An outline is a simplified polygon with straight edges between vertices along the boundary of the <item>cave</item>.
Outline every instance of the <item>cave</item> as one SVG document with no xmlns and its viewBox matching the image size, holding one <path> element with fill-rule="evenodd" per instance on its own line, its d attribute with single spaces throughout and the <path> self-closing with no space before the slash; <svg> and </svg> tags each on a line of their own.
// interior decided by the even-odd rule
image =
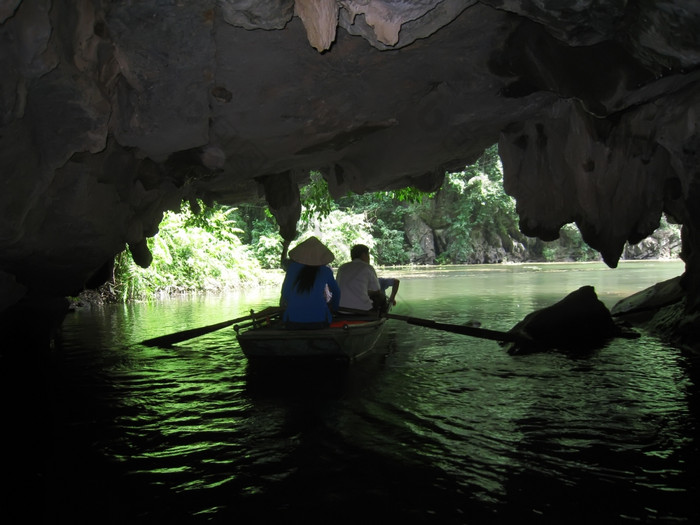
<svg viewBox="0 0 700 525">
<path fill-rule="evenodd" d="M 700 196 L 700 135 L 696 126 L 700 105 L 700 11 L 696 0 L 619 1 L 431 0 L 410 3 L 387 0 L 202 0 L 187 2 L 88 0 L 55 3 L 48 0 L 5 0 L 0 3 L 1 56 L 0 137 L 2 164 L 0 205 L 0 318 L 7 337 L 38 333 L 39 343 L 59 325 L 66 298 L 108 280 L 114 257 L 128 247 L 137 263 L 146 267 L 152 259 L 145 241 L 157 233 L 164 211 L 178 209 L 183 201 L 228 204 L 265 201 L 275 216 L 286 245 L 294 239 L 301 206 L 298 188 L 314 169 L 322 173 L 333 196 L 409 187 L 430 191 L 439 187 L 447 170 L 460 170 L 497 142 L 503 165 L 505 191 L 516 199 L 522 233 L 545 240 L 556 239 L 563 225 L 575 222 L 587 244 L 599 251 L 607 266 L 616 267 L 626 243 L 637 243 L 653 233 L 663 215 L 682 227 L 684 273 L 680 282 L 681 296 L 667 322 L 674 343 L 697 348 L 700 330 L 700 210 L 694 205 Z"/>
</svg>

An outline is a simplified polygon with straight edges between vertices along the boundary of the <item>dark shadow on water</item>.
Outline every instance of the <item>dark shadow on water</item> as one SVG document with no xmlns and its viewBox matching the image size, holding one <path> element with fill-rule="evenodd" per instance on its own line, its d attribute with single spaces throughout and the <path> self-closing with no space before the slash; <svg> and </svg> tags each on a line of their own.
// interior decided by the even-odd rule
<svg viewBox="0 0 700 525">
<path fill-rule="evenodd" d="M 381 376 L 386 357 L 396 350 L 393 336 L 384 334 L 371 352 L 352 362 L 342 358 L 295 358 L 283 359 L 277 358 L 248 360 L 245 373 L 246 393 L 252 397 L 277 397 L 286 398 L 293 397 L 338 398 Z"/>
<path fill-rule="evenodd" d="M 263 361 L 249 361 L 246 371 L 246 393 L 252 397 L 322 397 L 339 397 L 345 389 L 348 377 L 351 372 L 351 365 L 346 362 L 331 360 L 290 360 L 281 361 L 275 360 L 267 362 Z"/>
</svg>

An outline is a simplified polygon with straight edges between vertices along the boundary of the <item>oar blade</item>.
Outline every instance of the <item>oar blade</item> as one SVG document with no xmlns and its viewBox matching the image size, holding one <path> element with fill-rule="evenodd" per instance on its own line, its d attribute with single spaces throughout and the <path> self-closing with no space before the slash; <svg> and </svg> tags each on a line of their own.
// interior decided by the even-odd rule
<svg viewBox="0 0 700 525">
<path fill-rule="evenodd" d="M 284 309 L 280 307 L 268 307 L 258 312 L 251 312 L 251 314 L 234 319 L 202 327 L 182 331 L 153 338 L 142 341 L 140 344 L 151 347 L 168 347 L 174 344 L 201 336 L 227 327 L 246 320 L 268 317 L 280 314 Z"/>
<path fill-rule="evenodd" d="M 177 343 L 204 335 L 211 332 L 225 328 L 245 318 L 242 318 L 238 320 L 232 320 L 219 323 L 198 328 L 185 330 L 180 332 L 165 335 L 142 341 L 140 344 L 152 347 L 167 347 Z"/>
</svg>

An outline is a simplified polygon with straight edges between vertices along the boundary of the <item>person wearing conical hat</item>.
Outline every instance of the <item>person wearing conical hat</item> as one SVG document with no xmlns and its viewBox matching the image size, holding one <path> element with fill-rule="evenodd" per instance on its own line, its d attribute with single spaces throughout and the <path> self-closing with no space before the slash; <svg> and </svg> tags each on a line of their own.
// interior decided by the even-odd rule
<svg viewBox="0 0 700 525">
<path fill-rule="evenodd" d="M 286 308 L 282 318 L 289 329 L 310 329 L 327 327 L 332 320 L 332 312 L 337 311 L 340 298 L 340 290 L 329 265 L 335 258 L 334 254 L 317 238 L 312 236 L 295 246 L 289 253 L 290 259 L 282 286 L 281 299 L 281 305 Z M 331 297 L 327 302 L 326 290 L 330 291 Z"/>
</svg>

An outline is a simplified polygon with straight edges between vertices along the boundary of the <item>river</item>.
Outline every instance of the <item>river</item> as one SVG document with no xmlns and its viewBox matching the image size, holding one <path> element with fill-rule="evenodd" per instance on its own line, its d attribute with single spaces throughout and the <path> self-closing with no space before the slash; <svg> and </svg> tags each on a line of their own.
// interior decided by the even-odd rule
<svg viewBox="0 0 700 525">
<path fill-rule="evenodd" d="M 66 319 L 62 344 L 40 366 L 3 372 L 14 386 L 5 388 L 5 405 L 17 405 L 5 414 L 6 468 L 5 523 L 351 523 L 399 523 L 474 524 L 497 523 L 696 523 L 700 521 L 698 359 L 645 335 L 635 340 L 619 339 L 588 355 L 575 357 L 558 352 L 510 356 L 497 342 L 438 331 L 390 319 L 373 354 L 347 368 L 292 370 L 250 370 L 230 327 L 165 349 L 139 345 L 143 339 L 234 318 L 276 302 L 277 289 L 229 295 L 80 309 Z M 614 271 L 599 263 L 466 266 L 457 268 L 380 271 L 380 275 L 402 278 L 395 313 L 459 324 L 476 319 L 485 328 L 507 330 L 531 311 L 551 304 L 581 286 L 591 284 L 608 308 L 620 299 L 684 271 L 681 261 L 663 262 L 623 262 Z"/>
</svg>

